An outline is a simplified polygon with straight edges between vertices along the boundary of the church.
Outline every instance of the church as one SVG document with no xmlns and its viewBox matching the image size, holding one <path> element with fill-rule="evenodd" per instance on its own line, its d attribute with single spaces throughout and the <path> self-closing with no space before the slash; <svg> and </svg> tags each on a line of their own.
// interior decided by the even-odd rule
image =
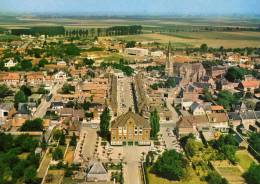
<svg viewBox="0 0 260 184">
<path fill-rule="evenodd" d="M 172 54 L 171 44 L 169 41 L 169 43 L 166 50 L 166 57 L 165 72 L 166 76 L 171 77 L 179 77 L 182 79 L 182 83 L 197 82 L 204 76 L 206 75 L 206 71 L 201 63 L 196 63 L 186 62 L 179 62 L 181 61 L 177 60 L 177 56 L 173 56 L 172 58 L 171 54 Z"/>
</svg>

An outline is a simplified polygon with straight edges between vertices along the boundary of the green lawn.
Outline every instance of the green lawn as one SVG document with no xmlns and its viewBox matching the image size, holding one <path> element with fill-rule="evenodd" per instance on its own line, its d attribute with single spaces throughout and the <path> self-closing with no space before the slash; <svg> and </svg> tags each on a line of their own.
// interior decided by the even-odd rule
<svg viewBox="0 0 260 184">
<path fill-rule="evenodd" d="M 236 155 L 239 160 L 239 165 L 246 171 L 254 161 L 254 160 L 249 154 L 247 151 L 248 150 L 240 150 L 236 152 Z"/>
<path fill-rule="evenodd" d="M 222 161 L 216 161 L 212 162 L 212 164 L 213 166 L 220 175 L 228 180 L 230 184 L 240 184 L 244 183 L 244 178 L 242 176 L 243 172 L 239 169 L 238 165 L 233 165 L 228 162 L 230 161 L 224 160 Z"/>
<path fill-rule="evenodd" d="M 150 173 L 148 174 L 149 182 L 151 184 L 206 184 L 206 182 L 200 181 L 200 177 L 196 175 L 193 169 L 191 168 L 190 167 L 188 171 L 189 175 L 188 178 L 184 180 L 180 181 L 172 181 L 162 178 L 159 177 L 154 174 Z"/>
</svg>

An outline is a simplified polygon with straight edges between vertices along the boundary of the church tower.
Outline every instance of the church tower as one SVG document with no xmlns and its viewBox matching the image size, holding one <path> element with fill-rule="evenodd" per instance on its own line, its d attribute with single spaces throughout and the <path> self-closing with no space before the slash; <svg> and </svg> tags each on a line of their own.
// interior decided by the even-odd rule
<svg viewBox="0 0 260 184">
<path fill-rule="evenodd" d="M 166 57 L 165 72 L 166 76 L 171 77 L 173 77 L 173 62 L 171 60 L 171 44 L 169 41 L 169 43 L 166 50 Z"/>
</svg>

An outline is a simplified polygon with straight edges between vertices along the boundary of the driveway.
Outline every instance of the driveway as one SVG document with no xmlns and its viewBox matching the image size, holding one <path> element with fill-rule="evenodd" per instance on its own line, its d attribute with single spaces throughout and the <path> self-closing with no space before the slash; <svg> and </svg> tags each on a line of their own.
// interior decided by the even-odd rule
<svg viewBox="0 0 260 184">
<path fill-rule="evenodd" d="M 141 178 L 140 167 L 140 163 L 142 156 L 142 152 L 143 152 L 147 153 L 149 149 L 149 146 L 126 146 L 124 147 L 123 148 L 123 154 L 124 160 L 127 163 L 124 168 L 124 178 L 125 184 L 140 184 L 142 183 Z"/>
</svg>

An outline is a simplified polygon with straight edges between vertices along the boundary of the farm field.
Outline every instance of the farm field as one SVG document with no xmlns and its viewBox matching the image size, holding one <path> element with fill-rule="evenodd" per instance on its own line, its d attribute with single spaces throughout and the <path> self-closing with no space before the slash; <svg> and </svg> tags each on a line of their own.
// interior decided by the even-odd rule
<svg viewBox="0 0 260 184">
<path fill-rule="evenodd" d="M 137 35 L 121 36 L 111 37 L 114 39 L 125 40 L 129 41 L 132 40 L 140 42 L 145 41 L 152 41 L 162 43 L 167 43 L 171 41 L 173 46 L 178 47 L 198 47 L 205 42 L 208 46 L 216 48 L 222 46 L 226 48 L 251 47 L 260 47 L 260 32 L 215 32 L 183 32 L 162 34 L 158 33 L 146 34 Z"/>
</svg>

